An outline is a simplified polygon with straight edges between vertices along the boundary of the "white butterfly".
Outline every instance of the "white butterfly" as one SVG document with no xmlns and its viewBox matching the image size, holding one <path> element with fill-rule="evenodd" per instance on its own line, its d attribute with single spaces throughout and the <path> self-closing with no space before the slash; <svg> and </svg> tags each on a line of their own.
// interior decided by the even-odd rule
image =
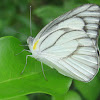
<svg viewBox="0 0 100 100">
<path fill-rule="evenodd" d="M 57 18 L 44 27 L 38 34 L 35 39 L 31 37 L 28 38 L 27 41 L 29 48 L 32 54 L 33 55 L 27 55 L 27 57 L 29 56 L 33 57 L 46 64 L 52 68 L 54 68 L 60 73 L 65 76 L 67 76 L 80 81 L 88 82 L 93 79 L 93 77 L 97 74 L 99 67 L 99 52 L 97 44 L 98 36 L 99 35 L 98 30 L 100 22 L 100 7 L 96 5 L 92 4 L 86 4 L 84 5 L 79 7 Z"/>
</svg>

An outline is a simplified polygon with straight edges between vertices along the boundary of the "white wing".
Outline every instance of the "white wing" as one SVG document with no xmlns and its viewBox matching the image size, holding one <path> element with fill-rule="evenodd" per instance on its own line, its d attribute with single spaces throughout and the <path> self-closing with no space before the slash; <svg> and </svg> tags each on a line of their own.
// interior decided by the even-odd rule
<svg viewBox="0 0 100 100">
<path fill-rule="evenodd" d="M 43 62 L 51 67 L 55 68 L 58 72 L 66 76 L 68 76 L 81 81 L 87 82 L 91 80 L 96 74 L 98 70 L 98 58 L 99 60 L 98 53 L 97 41 L 98 37 L 98 30 L 100 18 L 100 10 L 99 6 L 92 4 L 86 4 L 71 11 L 59 17 L 53 21 L 49 23 L 46 27 L 44 27 L 36 37 L 34 41 L 34 44 L 39 38 L 39 43 L 37 44 L 37 48 L 35 51 L 39 53 L 40 53 L 40 57 Z"/>
</svg>

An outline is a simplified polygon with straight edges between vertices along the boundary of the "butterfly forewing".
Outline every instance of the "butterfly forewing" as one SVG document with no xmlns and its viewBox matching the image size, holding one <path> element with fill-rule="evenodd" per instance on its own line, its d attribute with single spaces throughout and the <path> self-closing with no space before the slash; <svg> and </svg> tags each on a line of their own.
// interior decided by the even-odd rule
<svg viewBox="0 0 100 100">
<path fill-rule="evenodd" d="M 97 42 L 98 36 L 98 31 L 100 19 L 100 10 L 99 6 L 92 4 L 86 4 L 75 9 L 57 18 L 53 21 L 51 22 L 42 29 L 36 37 L 34 41 L 34 44 L 39 38 L 39 42 L 37 45 L 37 52 L 39 52 L 43 62 L 49 66 L 56 69 L 58 72 L 66 76 L 71 77 L 78 80 L 86 82 L 90 81 L 96 74 L 98 70 L 98 61 L 99 57 L 97 52 L 98 52 Z"/>
</svg>

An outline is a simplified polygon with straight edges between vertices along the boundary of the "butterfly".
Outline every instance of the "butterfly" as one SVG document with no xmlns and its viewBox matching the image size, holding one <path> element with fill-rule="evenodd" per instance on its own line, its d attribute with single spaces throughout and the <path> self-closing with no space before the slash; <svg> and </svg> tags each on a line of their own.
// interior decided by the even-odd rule
<svg viewBox="0 0 100 100">
<path fill-rule="evenodd" d="M 61 16 L 60 16 L 52 21 L 48 24 L 39 32 L 35 38 L 31 37 L 32 36 L 28 37 L 27 41 L 30 51 L 33 54 L 31 55 L 27 55 L 27 57 L 30 56 L 35 58 L 52 68 L 55 68 L 59 73 L 63 75 L 80 81 L 87 82 L 91 81 L 97 73 L 99 69 L 99 56 L 98 41 L 99 31 L 98 33 L 100 21 L 100 8 L 98 5 L 92 4 L 86 4 L 68 12 Z"/>
</svg>

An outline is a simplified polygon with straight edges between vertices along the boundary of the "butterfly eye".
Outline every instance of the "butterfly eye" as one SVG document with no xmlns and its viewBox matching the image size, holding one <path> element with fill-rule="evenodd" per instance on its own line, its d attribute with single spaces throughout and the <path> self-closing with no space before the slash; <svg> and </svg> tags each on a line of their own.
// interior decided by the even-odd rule
<svg viewBox="0 0 100 100">
<path fill-rule="evenodd" d="M 34 38 L 30 36 L 29 36 L 27 40 L 27 44 L 33 44 Z"/>
</svg>

